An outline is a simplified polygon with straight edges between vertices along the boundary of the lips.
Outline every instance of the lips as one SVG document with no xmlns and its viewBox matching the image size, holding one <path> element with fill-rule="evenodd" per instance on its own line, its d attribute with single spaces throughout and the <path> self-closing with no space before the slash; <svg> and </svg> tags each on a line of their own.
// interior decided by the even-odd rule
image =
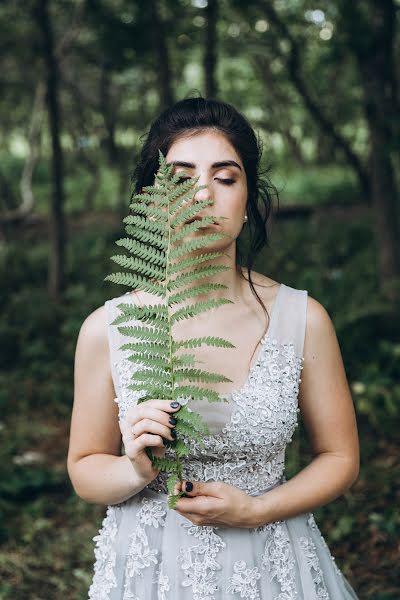
<svg viewBox="0 0 400 600">
<path fill-rule="evenodd" d="M 195 217 L 194 217 L 186 221 L 185 220 L 185 224 L 188 224 L 201 219 L 202 217 L 197 216 Z"/>
</svg>

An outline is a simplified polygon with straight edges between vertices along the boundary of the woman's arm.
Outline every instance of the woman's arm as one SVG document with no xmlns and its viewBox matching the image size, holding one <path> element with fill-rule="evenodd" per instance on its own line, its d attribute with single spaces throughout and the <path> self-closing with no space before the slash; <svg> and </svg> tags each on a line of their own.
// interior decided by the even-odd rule
<svg viewBox="0 0 400 600">
<path fill-rule="evenodd" d="M 128 457 L 120 455 L 121 441 L 121 434 L 118 421 L 118 408 L 114 400 L 116 396 L 111 376 L 105 307 L 102 306 L 89 315 L 82 325 L 77 342 L 75 358 L 74 389 L 74 404 L 72 413 L 69 450 L 67 464 L 68 472 L 76 493 L 87 502 L 103 504 L 113 504 L 121 502 L 141 491 L 149 482 L 138 475 L 132 462 Z"/>
<path fill-rule="evenodd" d="M 262 524 L 286 519 L 314 509 L 328 503 L 344 493 L 357 479 L 359 471 L 359 445 L 355 413 L 352 399 L 335 330 L 330 318 L 324 307 L 314 299 L 308 297 L 306 332 L 304 346 L 304 361 L 299 392 L 299 405 L 306 429 L 308 433 L 314 458 L 310 464 L 288 481 L 266 493 L 255 497 L 253 505 L 255 522 Z"/>
</svg>

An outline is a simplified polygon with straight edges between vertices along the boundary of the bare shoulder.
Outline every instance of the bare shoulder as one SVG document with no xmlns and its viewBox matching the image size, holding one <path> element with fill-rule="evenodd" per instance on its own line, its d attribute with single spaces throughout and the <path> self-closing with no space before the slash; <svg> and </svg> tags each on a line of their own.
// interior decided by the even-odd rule
<svg viewBox="0 0 400 600">
<path fill-rule="evenodd" d="M 309 295 L 307 295 L 307 315 L 306 322 L 305 343 L 310 340 L 323 342 L 327 337 L 336 337 L 335 329 L 331 318 L 326 308 L 318 301 Z"/>
<path fill-rule="evenodd" d="M 304 357 L 315 358 L 316 353 L 328 352 L 331 349 L 338 350 L 338 342 L 334 325 L 331 317 L 326 308 L 318 300 L 307 294 L 307 311 L 306 326 L 304 344 Z"/>
<path fill-rule="evenodd" d="M 79 334 L 79 340 L 85 339 L 84 340 L 99 347 L 106 347 L 108 343 L 106 307 L 103 305 L 94 310 L 86 317 L 81 326 Z"/>
</svg>

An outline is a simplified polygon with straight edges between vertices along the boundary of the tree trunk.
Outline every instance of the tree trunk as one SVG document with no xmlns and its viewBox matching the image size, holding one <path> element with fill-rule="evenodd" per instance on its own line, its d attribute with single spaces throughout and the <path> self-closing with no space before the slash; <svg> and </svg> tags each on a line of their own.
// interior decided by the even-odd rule
<svg viewBox="0 0 400 600">
<path fill-rule="evenodd" d="M 216 98 L 218 92 L 217 88 L 216 73 L 216 50 L 217 34 L 216 32 L 218 16 L 218 7 L 217 0 L 209 0 L 205 10 L 206 18 L 206 44 L 204 58 L 205 91 L 207 98 Z"/>
<path fill-rule="evenodd" d="M 171 71 L 168 48 L 167 46 L 164 25 L 158 10 L 157 0 L 149 0 L 149 7 L 152 23 L 152 29 L 158 69 L 160 96 L 160 110 L 163 110 L 174 103 L 171 82 Z"/>
<path fill-rule="evenodd" d="M 48 290 L 52 300 L 59 301 L 65 284 L 64 275 L 64 263 L 66 236 L 64 213 L 63 166 L 63 158 L 60 137 L 60 111 L 58 94 L 59 80 L 58 66 L 55 54 L 53 33 L 47 0 L 38 0 L 35 13 L 37 22 L 42 38 L 42 49 L 46 70 L 46 99 L 52 147 L 52 191 L 50 215 L 50 227 L 49 232 L 50 244 L 48 278 Z"/>
<path fill-rule="evenodd" d="M 374 212 L 379 253 L 380 283 L 382 291 L 394 307 L 400 296 L 400 246 L 398 242 L 400 234 L 400 216 L 397 202 L 398 194 L 392 161 L 391 152 L 398 143 L 396 122 L 398 105 L 396 80 L 394 66 L 394 48 L 396 15 L 393 0 L 369 0 L 368 5 L 364 5 L 364 12 L 357 7 L 357 3 L 342 3 L 342 11 L 345 21 L 349 42 L 358 62 L 361 82 L 365 100 L 365 111 L 370 133 L 370 171 L 372 204 Z"/>
</svg>

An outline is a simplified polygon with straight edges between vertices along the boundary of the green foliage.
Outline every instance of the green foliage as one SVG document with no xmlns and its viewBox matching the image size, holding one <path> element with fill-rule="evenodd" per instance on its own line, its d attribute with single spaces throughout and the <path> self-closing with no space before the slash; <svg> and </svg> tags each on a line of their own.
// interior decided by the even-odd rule
<svg viewBox="0 0 400 600">
<path fill-rule="evenodd" d="M 234 346 L 224 339 L 213 337 L 193 338 L 179 342 L 174 339 L 172 329 L 176 323 L 232 301 L 224 298 L 210 298 L 183 305 L 200 294 L 207 295 L 214 290 L 226 288 L 223 284 L 198 284 L 200 279 L 213 277 L 227 270 L 229 266 L 209 264 L 212 260 L 223 255 L 219 252 L 209 252 L 198 255 L 197 251 L 224 237 L 223 233 L 202 233 L 202 228 L 219 222 L 216 217 L 203 217 L 191 222 L 186 222 L 199 215 L 203 209 L 212 204 L 212 199 L 191 203 L 197 191 L 206 186 L 196 186 L 197 179 L 190 178 L 181 183 L 182 173 L 172 174 L 172 166 L 167 165 L 165 157 L 159 151 L 159 168 L 153 186 L 144 187 L 141 193 L 132 195 L 130 207 L 132 214 L 124 218 L 125 228 L 130 237 L 118 240 L 117 245 L 124 247 L 130 255 L 113 255 L 111 260 L 128 271 L 109 274 L 105 280 L 149 292 L 161 299 L 160 303 L 146 306 L 118 305 L 122 313 L 112 322 L 123 336 L 134 339 L 136 343 L 126 343 L 121 347 L 132 352 L 128 359 L 142 367 L 135 371 L 130 389 L 141 392 L 138 403 L 154 398 L 185 403 L 189 400 L 205 399 L 210 402 L 223 401 L 214 390 L 192 384 L 226 382 L 231 380 L 220 374 L 196 368 L 195 354 L 178 352 L 183 349 L 206 345 L 229 348 Z M 200 415 L 184 405 L 176 415 L 177 423 L 175 427 L 178 437 L 170 446 L 170 453 L 175 459 L 154 457 L 150 448 L 145 449 L 154 467 L 170 474 L 167 481 L 168 490 L 172 490 L 176 481 L 182 482 L 182 464 L 180 459 L 188 454 L 191 439 L 204 446 L 202 435 L 209 432 Z M 184 492 L 174 496 L 169 495 L 168 504 L 172 509 Z M 138 321 L 144 325 L 120 325 L 133 320 Z"/>
</svg>

